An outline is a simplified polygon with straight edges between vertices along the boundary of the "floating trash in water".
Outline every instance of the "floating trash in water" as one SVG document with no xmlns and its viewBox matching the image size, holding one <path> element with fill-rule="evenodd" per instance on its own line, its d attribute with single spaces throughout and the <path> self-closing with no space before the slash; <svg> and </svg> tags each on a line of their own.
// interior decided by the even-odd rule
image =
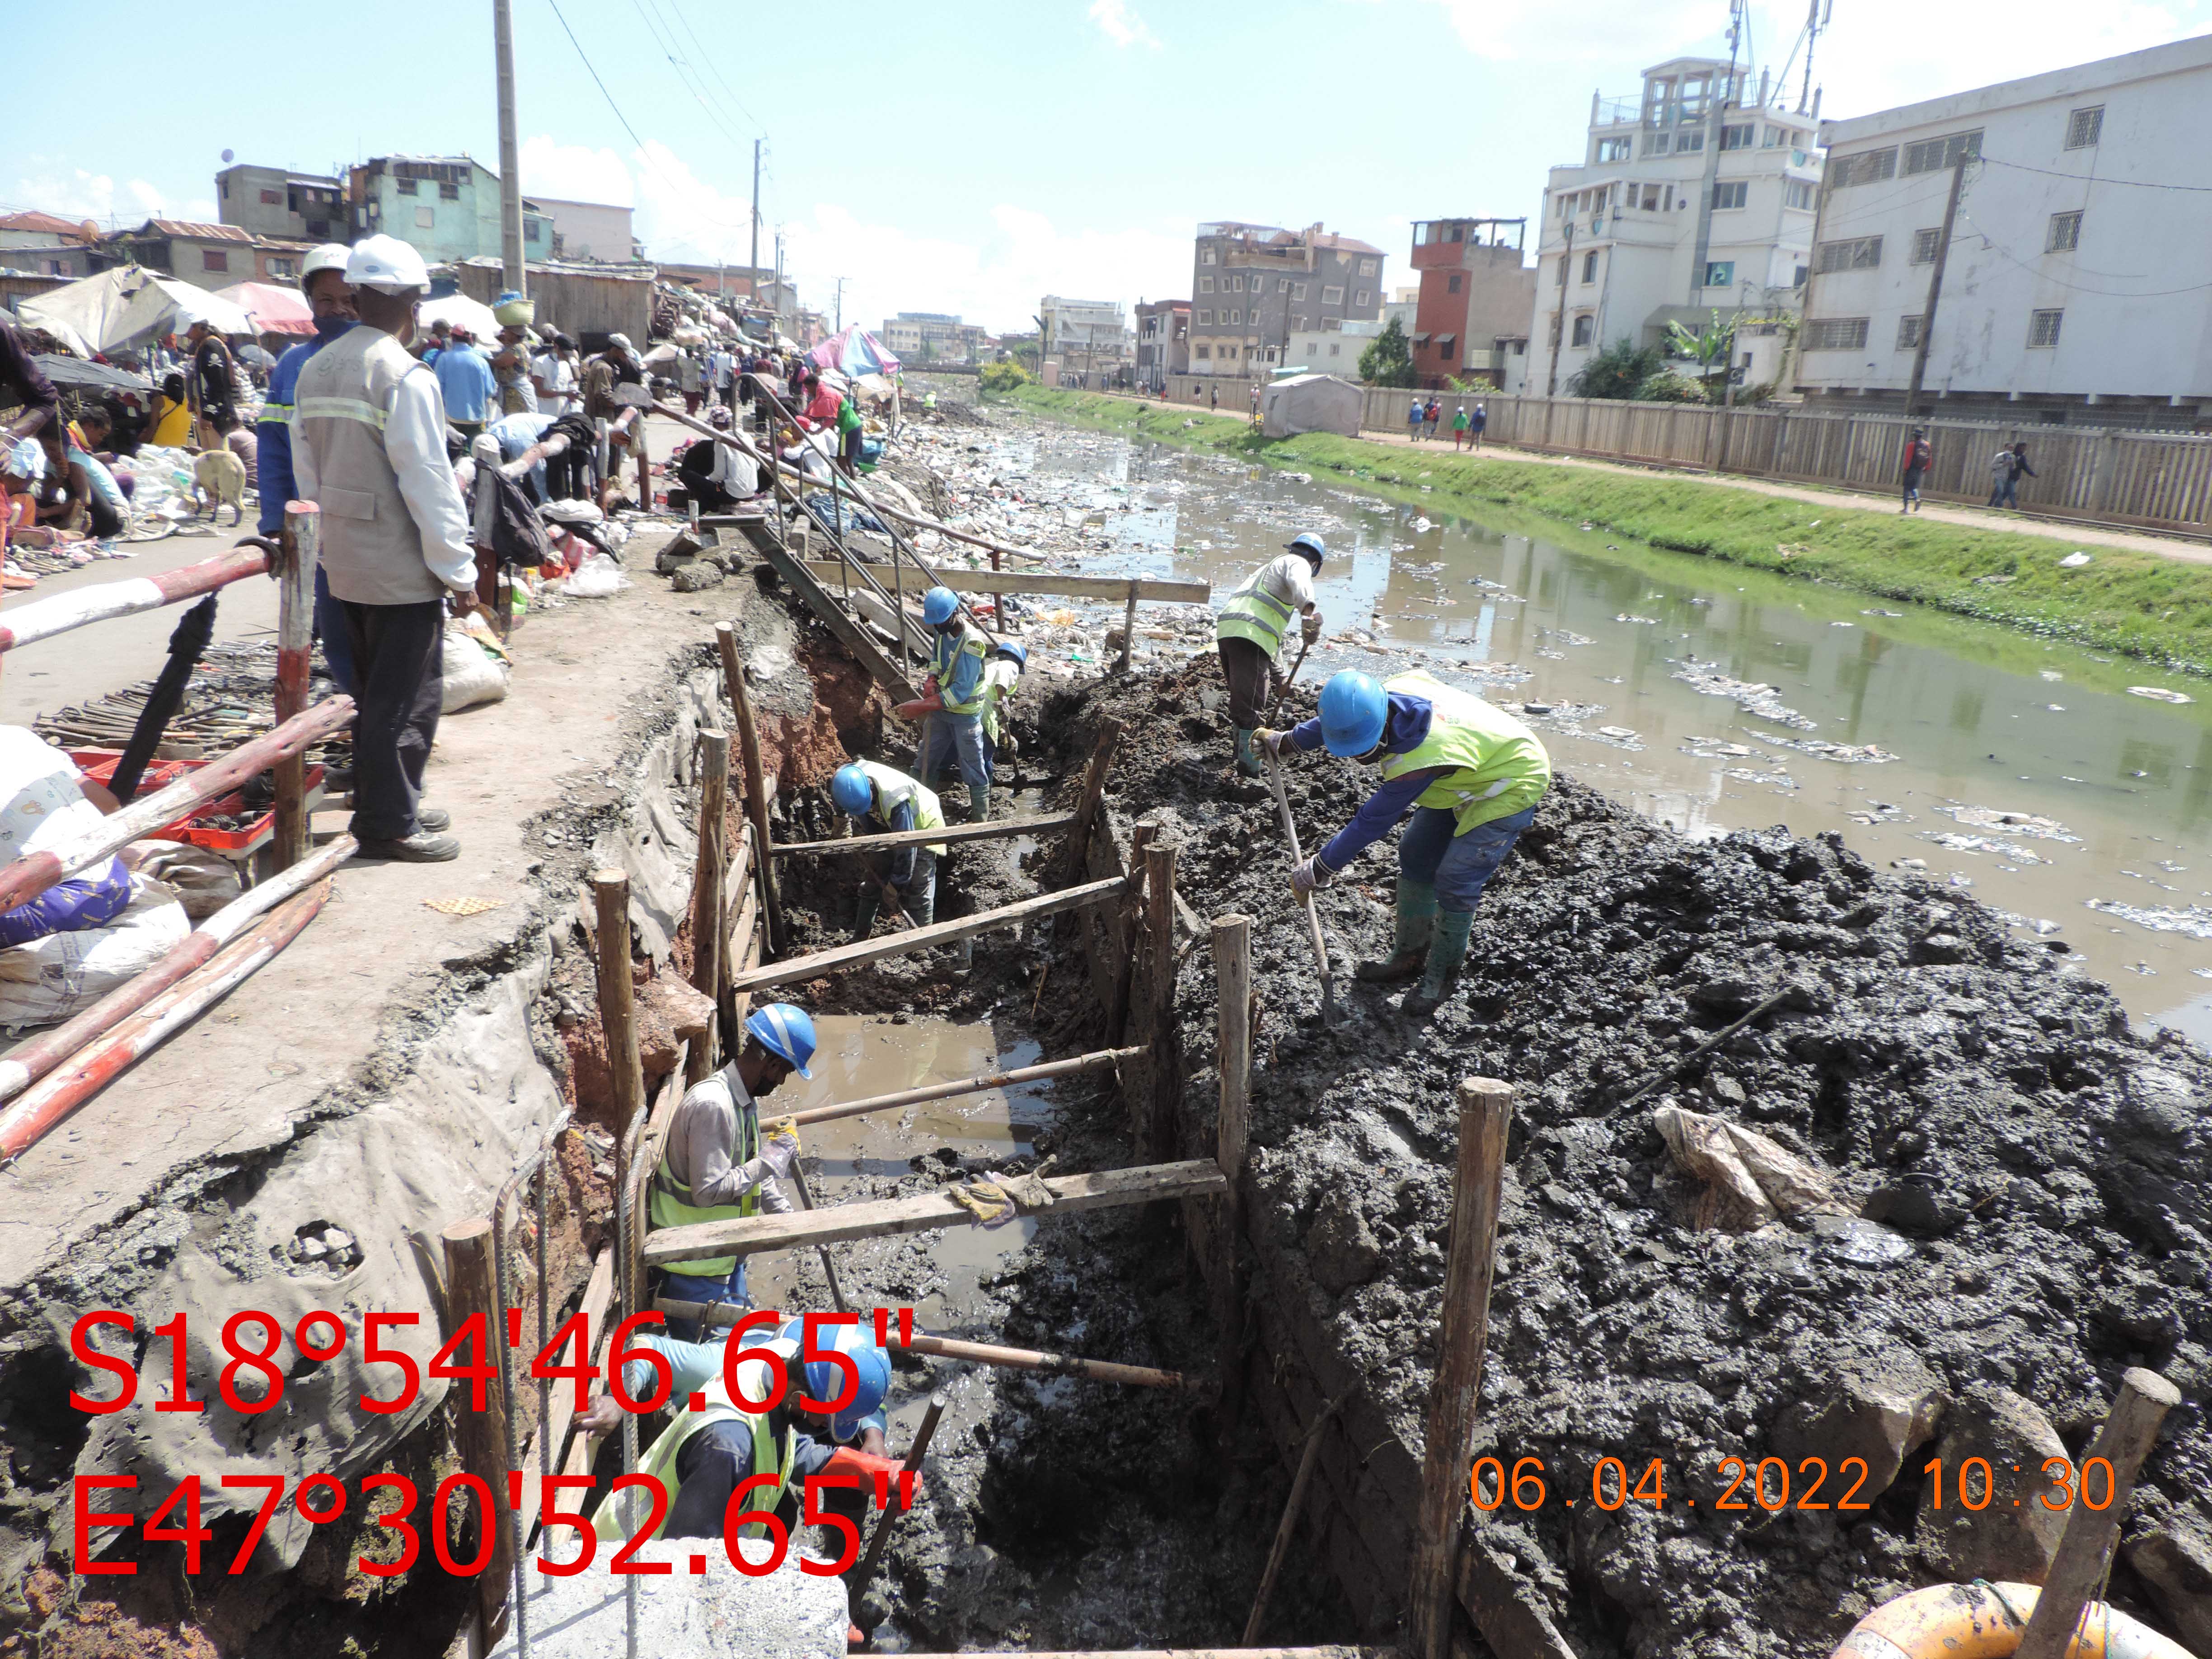
<svg viewBox="0 0 2212 1659">
<path fill-rule="evenodd" d="M 1901 617 L 1903 613 L 1882 608 L 1862 609 L 1861 614 L 1864 616 L 1891 618 Z"/>
<path fill-rule="evenodd" d="M 1781 702 L 1778 686 L 1737 680 L 1712 666 L 1693 660 L 1675 662 L 1673 678 L 1686 684 L 1699 694 L 1729 698 L 1747 713 L 1796 730 L 1809 731 L 1816 729 L 1816 723 Z"/>
<path fill-rule="evenodd" d="M 1598 734 L 1618 740 L 1634 742 L 1639 735 L 1631 728 L 1615 726 L 1603 726 L 1594 728 Z"/>
<path fill-rule="evenodd" d="M 1951 832 L 1928 832 L 1923 838 L 1950 851 L 1972 854 L 1991 853 L 2028 865 L 2046 864 L 2050 860 L 2015 843 L 1993 837 L 1963 835 Z"/>
<path fill-rule="evenodd" d="M 2006 830 L 2039 839 L 2077 843 L 2082 839 L 2069 832 L 2064 826 L 2046 817 L 2014 811 L 1965 805 L 1943 805 L 1935 809 L 1968 828 L 2000 831 Z"/>
<path fill-rule="evenodd" d="M 1700 758 L 1747 758 L 1753 752 L 1747 745 L 1692 736 L 1684 738 L 1682 751 Z"/>
<path fill-rule="evenodd" d="M 1786 773 L 1767 774 L 1744 768 L 1734 768 L 1726 769 L 1723 775 L 1743 782 L 1765 785 L 1784 789 L 1794 790 L 1799 787 L 1796 781 Z"/>
<path fill-rule="evenodd" d="M 1587 647 L 1595 642 L 1591 637 L 1584 636 L 1568 629 L 1546 627 L 1539 629 L 1539 636 L 1567 647 Z M 1492 586 L 1485 582 L 1484 586 Z"/>
<path fill-rule="evenodd" d="M 1613 620 L 1617 623 L 1643 625 L 1657 625 L 1659 619 L 1623 612 L 1617 614 Z"/>
<path fill-rule="evenodd" d="M 2055 704 L 2046 704 L 2046 711 L 2053 713 L 2063 713 L 2067 711 L 2064 706 Z"/>
<path fill-rule="evenodd" d="M 2154 976 L 2158 970 L 2152 968 L 2145 962 L 2138 961 L 2136 964 L 2126 964 L 2126 970 L 2144 976 Z"/>
<path fill-rule="evenodd" d="M 2172 704 L 2186 704 L 2193 702 L 2194 699 L 2191 695 L 2166 688 L 2144 686 L 2131 686 L 2128 688 L 2130 695 Z"/>
<path fill-rule="evenodd" d="M 2102 915 L 2112 916 L 2155 932 L 2180 933 L 2197 939 L 2212 940 L 2212 910 L 2198 905 L 2181 907 L 2140 907 L 2112 900 L 2092 899 L 2085 902 L 2086 907 Z"/>
<path fill-rule="evenodd" d="M 1794 750 L 1840 763 L 1885 763 L 1900 757 L 1872 744 L 1856 745 L 1838 744 L 1818 738 L 1791 739 L 1765 732 L 1753 732 L 1753 736 L 1762 743 Z"/>
<path fill-rule="evenodd" d="M 1832 621 L 1830 624 L 1831 628 L 1845 629 L 1856 628 L 1856 624 L 1847 621 Z"/>
</svg>

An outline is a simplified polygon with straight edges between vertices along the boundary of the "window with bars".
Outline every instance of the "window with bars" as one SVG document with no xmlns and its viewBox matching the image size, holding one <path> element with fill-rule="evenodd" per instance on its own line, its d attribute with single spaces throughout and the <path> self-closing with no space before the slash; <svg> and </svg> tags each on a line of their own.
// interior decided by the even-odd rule
<svg viewBox="0 0 2212 1659">
<path fill-rule="evenodd" d="M 1880 265 L 1883 240 L 1881 235 L 1820 243 L 1816 252 L 1815 270 L 1821 274 L 1846 270 L 1875 269 Z"/>
<path fill-rule="evenodd" d="M 2027 344 L 2032 349 L 2054 348 L 2059 342 L 2063 313 L 2062 309 L 2042 309 L 2032 312 Z"/>
<path fill-rule="evenodd" d="M 1713 207 L 1717 210 L 1741 209 L 1747 205 L 1748 181 L 1717 181 L 1713 186 Z"/>
<path fill-rule="evenodd" d="M 1933 263 L 1941 238 L 1940 228 L 1916 230 L 1909 263 L 1917 266 Z"/>
<path fill-rule="evenodd" d="M 2104 106 L 2099 106 L 2075 110 L 2070 112 L 2064 147 L 2069 149 L 2094 147 L 2100 143 Z"/>
<path fill-rule="evenodd" d="M 1827 176 L 1833 187 L 1841 188 L 1882 181 L 1893 178 L 1896 173 L 1897 150 L 1891 149 L 1866 152 L 1830 160 Z"/>
<path fill-rule="evenodd" d="M 1806 350 L 1863 349 L 1868 337 L 1869 319 L 1863 318 L 1831 318 L 1811 319 L 1804 325 L 1803 343 Z"/>
<path fill-rule="evenodd" d="M 1983 134 L 1979 129 L 1911 143 L 1905 147 L 1904 173 L 1908 176 L 1952 167 L 1962 160 L 1979 156 Z"/>
<path fill-rule="evenodd" d="M 2082 213 L 2078 210 L 2054 214 L 2050 217 L 2046 243 L 2046 252 L 2074 252 L 2078 246 Z"/>
<path fill-rule="evenodd" d="M 1917 349 L 1920 342 L 1923 319 L 1920 315 L 1900 318 L 1897 335 L 1897 349 L 1903 350 Z"/>
</svg>

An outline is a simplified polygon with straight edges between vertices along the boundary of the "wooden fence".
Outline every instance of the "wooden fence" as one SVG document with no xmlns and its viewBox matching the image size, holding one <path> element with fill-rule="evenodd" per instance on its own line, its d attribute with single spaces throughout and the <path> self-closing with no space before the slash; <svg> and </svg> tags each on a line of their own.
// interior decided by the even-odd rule
<svg viewBox="0 0 2212 1659">
<path fill-rule="evenodd" d="M 1699 405 L 1483 394 L 1443 395 L 1445 418 L 1438 441 L 1447 441 L 1450 410 L 1479 397 L 1487 409 L 1487 440 L 1528 449 L 1885 491 L 1899 488 L 1904 443 L 1915 425 L 1926 428 L 1935 456 L 1922 492 L 1929 498 L 1984 503 L 1990 494 L 1990 460 L 1998 447 L 2025 441 L 2036 477 L 2021 478 L 2017 498 L 2022 511 L 2040 515 L 2118 522 L 2197 534 L 2212 532 L 2212 436 L 2029 423 L 1905 419 L 1899 415 L 1829 413 L 1766 407 L 1733 410 Z M 1402 434 L 1413 392 L 1370 387 L 1362 410 L 1363 429 Z"/>
</svg>

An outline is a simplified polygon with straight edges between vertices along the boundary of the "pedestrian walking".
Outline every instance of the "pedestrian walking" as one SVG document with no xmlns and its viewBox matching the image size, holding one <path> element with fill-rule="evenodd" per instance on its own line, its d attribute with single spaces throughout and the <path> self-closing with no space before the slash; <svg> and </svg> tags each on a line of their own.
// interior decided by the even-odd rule
<svg viewBox="0 0 2212 1659">
<path fill-rule="evenodd" d="M 2012 452 L 2013 463 L 2003 483 L 2002 507 L 2018 509 L 2017 489 L 2019 480 L 2023 476 L 2032 477 L 2038 476 L 2028 462 L 2026 446 L 2023 441 L 2013 446 Z"/>
<path fill-rule="evenodd" d="M 1991 489 L 1986 506 L 1991 509 L 1998 508 L 2002 504 L 2007 491 L 2013 484 L 2014 456 L 2010 445 L 2001 447 L 1990 461 Z"/>
<path fill-rule="evenodd" d="M 1423 400 L 1415 398 L 1408 409 L 1407 419 L 1409 441 L 1418 442 L 1421 440 L 1425 416 L 1425 405 Z"/>
<path fill-rule="evenodd" d="M 496 413 L 496 383 L 489 361 L 475 348 L 471 331 L 457 324 L 450 329 L 448 345 L 439 354 L 433 368 L 441 392 L 447 419 L 470 441 L 483 432 L 489 420 Z"/>
<path fill-rule="evenodd" d="M 1470 416 L 1463 404 L 1456 407 L 1451 424 L 1455 453 L 1459 451 L 1470 432 Z"/>
<path fill-rule="evenodd" d="M 705 373 L 696 349 L 686 349 L 680 353 L 678 363 L 678 384 L 684 402 L 687 415 L 696 417 L 701 406 L 705 387 Z"/>
<path fill-rule="evenodd" d="M 1440 430 L 1441 411 L 1440 401 L 1432 396 L 1427 403 L 1424 416 L 1427 438 L 1433 441 L 1438 438 Z"/>
<path fill-rule="evenodd" d="M 1479 448 L 1486 426 L 1486 406 L 1479 401 L 1470 417 L 1470 450 Z"/>
<path fill-rule="evenodd" d="M 1905 447 L 1900 514 L 1918 510 L 1921 504 L 1921 484 L 1932 462 L 1932 449 L 1926 437 L 1924 428 L 1915 428 Z"/>
</svg>

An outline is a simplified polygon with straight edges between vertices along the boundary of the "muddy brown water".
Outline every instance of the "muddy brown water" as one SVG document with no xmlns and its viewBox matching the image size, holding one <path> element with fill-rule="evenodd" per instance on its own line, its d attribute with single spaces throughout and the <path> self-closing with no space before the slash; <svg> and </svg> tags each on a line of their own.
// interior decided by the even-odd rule
<svg viewBox="0 0 2212 1659">
<path fill-rule="evenodd" d="M 2135 1018 L 2212 1041 L 2212 702 L 2173 706 L 2129 694 L 2129 685 L 2195 690 L 2153 668 L 1852 593 L 1646 549 L 1615 535 L 1500 513 L 1478 520 L 1347 485 L 1039 421 L 984 441 L 1008 482 L 1101 514 L 1115 550 L 1083 568 L 1211 580 L 1218 596 L 1298 530 L 1318 530 L 1333 550 L 1317 591 L 1329 631 L 1304 672 L 1316 683 L 1340 666 L 1397 672 L 1419 662 L 1465 674 L 1491 698 L 1549 708 L 1532 719 L 1559 764 L 1638 809 L 1701 836 L 1781 823 L 1800 836 L 1832 830 L 1878 866 L 1908 859 L 2069 948 L 2081 971 L 2108 982 Z M 1798 718 L 1767 718 L 1682 677 L 1702 672 L 1773 688 L 1771 700 Z M 1838 761 L 1802 746 L 1875 747 L 1894 759 Z M 1181 654 L 1203 641 L 1145 641 L 1154 652 Z"/>
</svg>

